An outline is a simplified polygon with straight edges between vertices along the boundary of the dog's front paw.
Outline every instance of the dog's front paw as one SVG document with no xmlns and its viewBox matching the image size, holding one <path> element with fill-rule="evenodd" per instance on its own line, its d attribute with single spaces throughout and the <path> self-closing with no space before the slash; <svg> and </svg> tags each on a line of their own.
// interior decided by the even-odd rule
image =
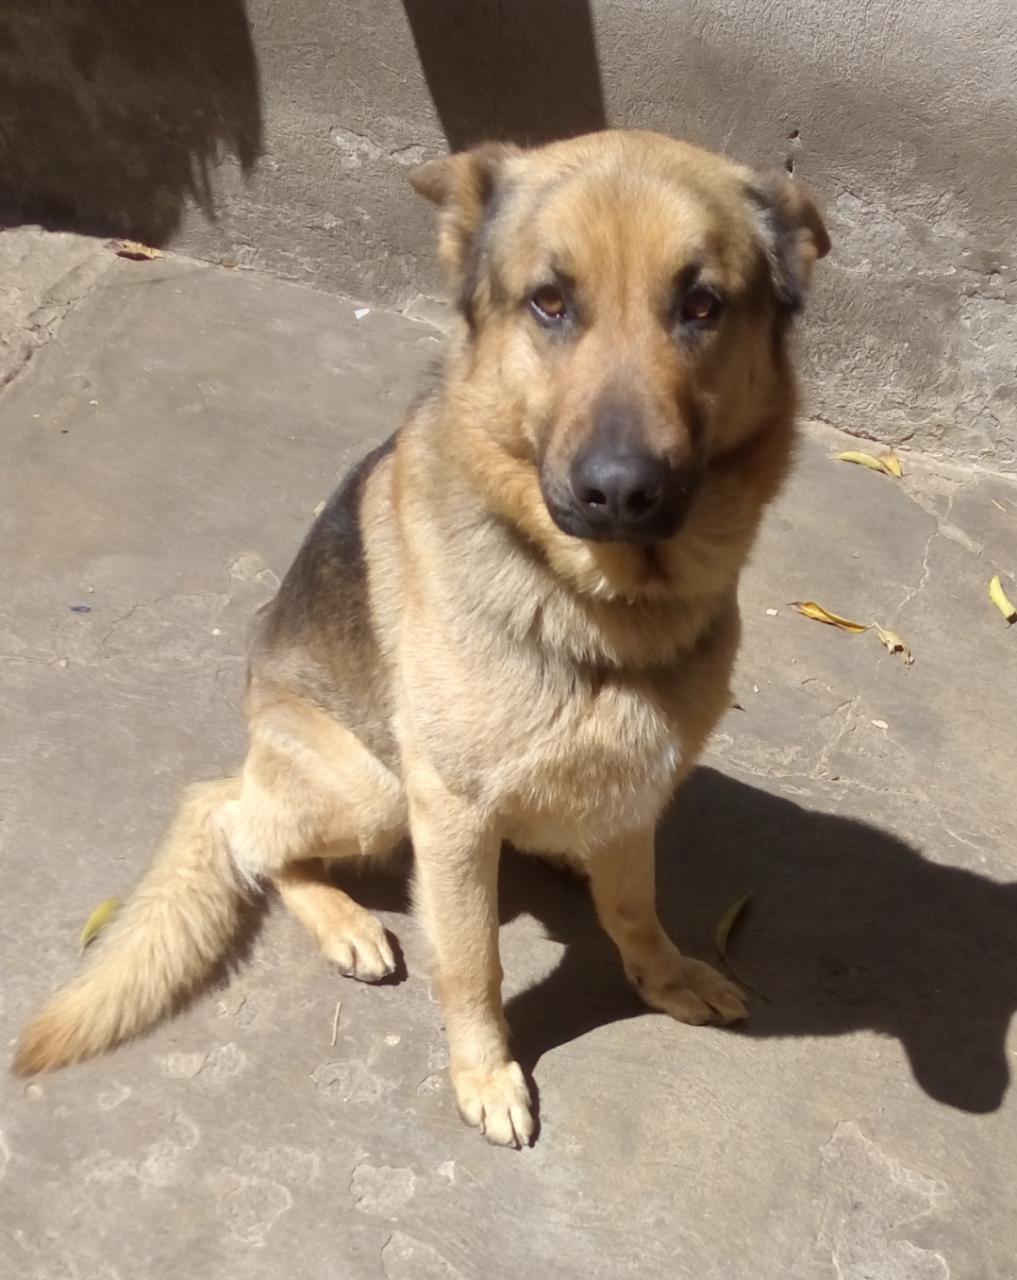
<svg viewBox="0 0 1017 1280">
<path fill-rule="evenodd" d="M 530 1144 L 534 1129 L 529 1092 L 520 1066 L 514 1061 L 492 1070 L 468 1069 L 453 1070 L 453 1081 L 460 1113 L 466 1124 L 479 1128 L 490 1143 L 519 1148 Z"/>
<path fill-rule="evenodd" d="M 745 1018 L 748 1012 L 745 996 L 739 988 L 706 963 L 678 955 L 665 973 L 641 975 L 634 980 L 647 1003 L 680 1021 L 696 1025 L 712 1022 L 727 1024 Z"/>
</svg>

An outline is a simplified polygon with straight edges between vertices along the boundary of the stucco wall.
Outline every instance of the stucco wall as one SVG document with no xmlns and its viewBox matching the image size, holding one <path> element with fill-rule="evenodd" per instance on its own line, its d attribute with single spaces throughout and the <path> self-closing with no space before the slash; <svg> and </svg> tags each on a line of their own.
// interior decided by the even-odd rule
<svg viewBox="0 0 1017 1280">
<path fill-rule="evenodd" d="M 417 160 L 488 135 L 532 140 L 609 124 L 659 128 L 765 168 L 787 165 L 817 192 L 836 246 L 819 274 L 803 351 L 810 412 L 857 433 L 1017 470 L 1017 319 L 1014 251 L 1017 217 L 1017 29 L 1012 0 L 846 0 L 503 0 L 249 0 L 164 0 L 163 6 L 103 0 L 9 0 L 0 16 L 0 179 L 10 217 L 35 216 L 168 242 L 196 255 L 262 267 L 284 277 L 406 305 L 441 290 L 432 261 L 430 216 L 405 184 L 405 169 Z"/>
</svg>

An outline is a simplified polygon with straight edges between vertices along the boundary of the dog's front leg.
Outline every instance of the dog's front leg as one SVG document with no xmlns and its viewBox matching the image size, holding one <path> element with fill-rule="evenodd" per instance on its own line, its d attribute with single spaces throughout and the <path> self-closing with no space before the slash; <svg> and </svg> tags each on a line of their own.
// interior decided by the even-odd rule
<svg viewBox="0 0 1017 1280">
<path fill-rule="evenodd" d="M 436 974 L 450 1047 L 450 1070 L 462 1119 L 481 1130 L 491 1143 L 518 1146 L 529 1143 L 533 1130 L 529 1093 L 520 1066 L 511 1058 L 501 996 L 502 971 L 499 957 L 497 883 L 501 839 L 487 819 L 445 788 L 433 775 L 412 779 L 409 784 L 411 834 L 417 867 L 417 899 L 436 959 Z"/>
<path fill-rule="evenodd" d="M 656 912 L 655 893 L 654 831 L 649 828 L 594 853 L 587 865 L 599 920 L 619 950 L 627 975 L 648 1004 L 681 1021 L 694 1024 L 716 1021 L 727 1023 L 743 1018 L 747 1012 L 742 992 L 709 965 L 683 956 L 664 930 Z"/>
</svg>

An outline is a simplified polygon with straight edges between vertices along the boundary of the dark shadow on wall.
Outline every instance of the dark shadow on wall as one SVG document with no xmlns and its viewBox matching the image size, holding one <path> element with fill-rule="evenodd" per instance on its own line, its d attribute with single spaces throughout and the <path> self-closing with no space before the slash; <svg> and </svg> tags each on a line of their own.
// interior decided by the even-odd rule
<svg viewBox="0 0 1017 1280">
<path fill-rule="evenodd" d="M 450 147 L 454 152 L 490 138 L 533 145 L 606 127 L 593 25 L 587 0 L 416 0 L 403 0 L 426 80 Z"/>
<path fill-rule="evenodd" d="M 1012 960 L 1017 927 L 1017 884 L 1001 884 L 971 871 L 934 863 L 901 841 L 868 824 L 808 810 L 704 767 L 689 781 L 663 825 L 657 844 L 660 918 L 687 953 L 715 961 L 712 933 L 716 922 L 737 897 L 752 890 L 753 901 L 730 951 L 742 975 L 770 999 L 751 998 L 751 1017 L 742 1027 L 725 1032 L 682 1030 L 676 1034 L 737 1034 L 757 1037 L 832 1036 L 868 1029 L 901 1041 L 919 1087 L 940 1103 L 968 1112 L 987 1113 L 1000 1107 L 1010 1082 L 1005 1039 L 1017 1004 L 1017 969 Z M 532 1068 L 542 1054 L 599 1026 L 647 1012 L 627 985 L 614 950 L 597 926 L 585 887 L 529 858 L 505 858 L 502 883 L 503 918 L 532 913 L 567 950 L 549 978 L 510 1000 L 507 1010 L 516 1050 L 525 1068 Z"/>
<path fill-rule="evenodd" d="M 256 164 L 263 140 L 258 68 L 243 0 L 6 0 L 0 10 L 0 216 L 8 223 L 30 220 L 160 243 L 173 234 L 189 201 L 214 217 L 210 170 L 226 156 L 233 156 L 246 173 Z"/>
</svg>

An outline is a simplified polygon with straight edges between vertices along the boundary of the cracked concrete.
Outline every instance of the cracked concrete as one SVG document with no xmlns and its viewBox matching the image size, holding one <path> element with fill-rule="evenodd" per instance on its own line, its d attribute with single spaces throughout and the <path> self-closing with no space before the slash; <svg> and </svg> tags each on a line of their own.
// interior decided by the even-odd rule
<svg viewBox="0 0 1017 1280">
<path fill-rule="evenodd" d="M 902 482 L 834 461 L 844 438 L 817 424 L 806 428 L 797 475 L 771 514 L 742 592 L 746 634 L 733 707 L 660 834 L 661 914 L 690 953 L 711 956 L 714 924 L 739 895 L 754 895 L 732 943 L 732 961 L 756 992 L 751 1023 L 735 1033 L 679 1027 L 640 1009 L 580 889 L 539 865 L 506 859 L 502 944 L 510 1022 L 540 1092 L 541 1140 L 522 1154 L 491 1149 L 459 1123 L 445 1073 L 448 1053 L 402 874 L 362 876 L 354 889 L 401 939 L 409 977 L 374 990 L 338 979 L 291 920 L 273 909 L 236 974 L 150 1038 L 55 1078 L 0 1085 L 0 1257 L 24 1280 L 120 1280 L 176 1274 L 211 1280 L 483 1280 L 493 1276 L 667 1276 L 682 1280 L 973 1280 L 1013 1275 L 1017 1108 L 1013 1097 L 1017 814 L 1013 697 L 1017 636 L 986 599 L 993 571 L 1016 586 L 1017 488 L 1005 478 L 905 455 Z M 303 288 L 179 259 L 121 262 L 103 246 L 61 239 L 10 262 L 3 286 L 15 375 L 0 396 L 7 464 L 0 475 L 3 599 L 0 616 L 2 901 L 0 1016 L 8 1049 L 28 1010 L 75 966 L 79 926 L 99 900 L 129 887 L 163 828 L 180 785 L 233 767 L 242 749 L 243 640 L 252 614 L 272 594 L 316 507 L 349 462 L 392 429 L 441 344 L 435 327 Z M 876 641 L 809 622 L 787 606 L 800 598 L 900 631 L 916 654 L 911 669 Z M 32 329 L 43 295 L 78 299 Z M 336 999 L 344 1003 L 335 1046 L 330 1043 Z"/>
<path fill-rule="evenodd" d="M 76 304 L 88 295 L 99 278 L 112 264 L 112 256 L 101 242 L 77 235 L 45 232 L 35 226 L 0 230 L 0 388 L 6 386 L 26 367 L 36 350 L 43 346 Z"/>
</svg>

